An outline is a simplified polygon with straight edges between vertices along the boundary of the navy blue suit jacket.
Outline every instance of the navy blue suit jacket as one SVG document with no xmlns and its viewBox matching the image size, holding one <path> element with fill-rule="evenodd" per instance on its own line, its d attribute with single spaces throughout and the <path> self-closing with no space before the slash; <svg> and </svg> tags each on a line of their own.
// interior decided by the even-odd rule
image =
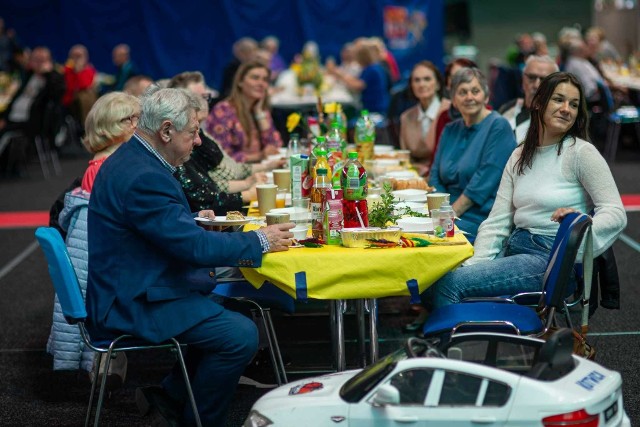
<svg viewBox="0 0 640 427">
<path fill-rule="evenodd" d="M 224 233 L 207 231 L 197 225 L 179 183 L 167 168 L 134 137 L 106 160 L 96 178 L 91 195 L 88 214 L 89 270 L 86 300 L 88 315 L 87 326 L 93 339 L 111 338 L 122 333 L 129 333 L 152 342 L 159 342 L 182 333 L 205 319 L 219 314 L 223 308 L 207 298 L 216 283 L 203 268 L 223 266 L 261 266 L 262 250 L 257 233 Z"/>
</svg>

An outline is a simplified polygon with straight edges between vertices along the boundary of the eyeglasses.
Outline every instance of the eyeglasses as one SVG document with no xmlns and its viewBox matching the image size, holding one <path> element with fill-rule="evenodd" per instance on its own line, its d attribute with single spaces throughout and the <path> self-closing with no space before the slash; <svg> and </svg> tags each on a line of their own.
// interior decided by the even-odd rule
<svg viewBox="0 0 640 427">
<path fill-rule="evenodd" d="M 135 115 L 135 114 L 128 117 L 121 119 L 122 124 L 123 123 L 128 121 L 134 126 L 136 126 L 139 120 L 139 115 Z"/>
<path fill-rule="evenodd" d="M 538 80 L 542 81 L 546 76 L 543 76 L 530 73 L 524 73 L 524 75 L 530 83 L 534 83 Z"/>
</svg>

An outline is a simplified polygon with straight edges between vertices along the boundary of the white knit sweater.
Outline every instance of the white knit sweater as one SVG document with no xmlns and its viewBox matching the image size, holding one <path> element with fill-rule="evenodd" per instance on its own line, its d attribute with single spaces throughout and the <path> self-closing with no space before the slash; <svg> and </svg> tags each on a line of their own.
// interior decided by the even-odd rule
<svg viewBox="0 0 640 427">
<path fill-rule="evenodd" d="M 557 145 L 540 147 L 536 151 L 531 169 L 525 169 L 524 175 L 518 175 L 514 167 L 522 152 L 522 146 L 515 149 L 504 170 L 493 208 L 488 218 L 482 223 L 474 246 L 475 255 L 464 264 L 469 265 L 493 259 L 498 255 L 511 232 L 515 228 L 525 229 L 533 234 L 555 236 L 560 225 L 550 220 L 552 213 L 557 209 L 563 207 L 573 208 L 581 212 L 588 213 L 595 208 L 593 219 L 593 234 L 594 256 L 598 255 L 611 246 L 626 225 L 626 216 L 619 193 L 609 168 L 602 156 L 592 144 L 580 139 L 564 141 L 561 155 L 557 154 Z"/>
</svg>

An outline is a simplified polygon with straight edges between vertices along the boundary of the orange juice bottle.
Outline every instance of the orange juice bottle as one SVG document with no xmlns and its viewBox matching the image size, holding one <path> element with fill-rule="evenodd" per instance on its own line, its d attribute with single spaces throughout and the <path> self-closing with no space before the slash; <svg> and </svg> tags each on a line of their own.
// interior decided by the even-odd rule
<svg viewBox="0 0 640 427">
<path fill-rule="evenodd" d="M 313 170 L 313 177 L 315 181 L 317 174 L 318 169 L 325 169 L 327 172 L 327 176 L 332 177 L 331 168 L 328 161 L 326 149 L 321 149 L 317 151 L 317 158 L 316 163 Z"/>
<path fill-rule="evenodd" d="M 326 191 L 331 189 L 331 182 L 327 175 L 327 169 L 323 168 L 316 169 L 317 174 L 311 194 L 310 201 L 312 217 L 312 234 L 314 238 L 324 239 L 324 234 L 323 229 L 324 215 L 326 207 Z"/>
</svg>

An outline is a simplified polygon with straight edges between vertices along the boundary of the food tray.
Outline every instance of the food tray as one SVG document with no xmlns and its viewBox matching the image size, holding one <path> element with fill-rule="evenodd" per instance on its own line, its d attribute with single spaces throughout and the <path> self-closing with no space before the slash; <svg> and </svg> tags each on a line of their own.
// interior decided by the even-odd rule
<svg viewBox="0 0 640 427">
<path fill-rule="evenodd" d="M 383 239 L 398 243 L 402 233 L 402 229 L 398 227 L 389 227 L 384 229 L 380 228 L 371 227 L 367 228 L 343 228 L 341 232 L 342 242 L 343 246 L 353 248 L 364 248 L 370 245 L 372 243 L 367 239 Z"/>
</svg>

